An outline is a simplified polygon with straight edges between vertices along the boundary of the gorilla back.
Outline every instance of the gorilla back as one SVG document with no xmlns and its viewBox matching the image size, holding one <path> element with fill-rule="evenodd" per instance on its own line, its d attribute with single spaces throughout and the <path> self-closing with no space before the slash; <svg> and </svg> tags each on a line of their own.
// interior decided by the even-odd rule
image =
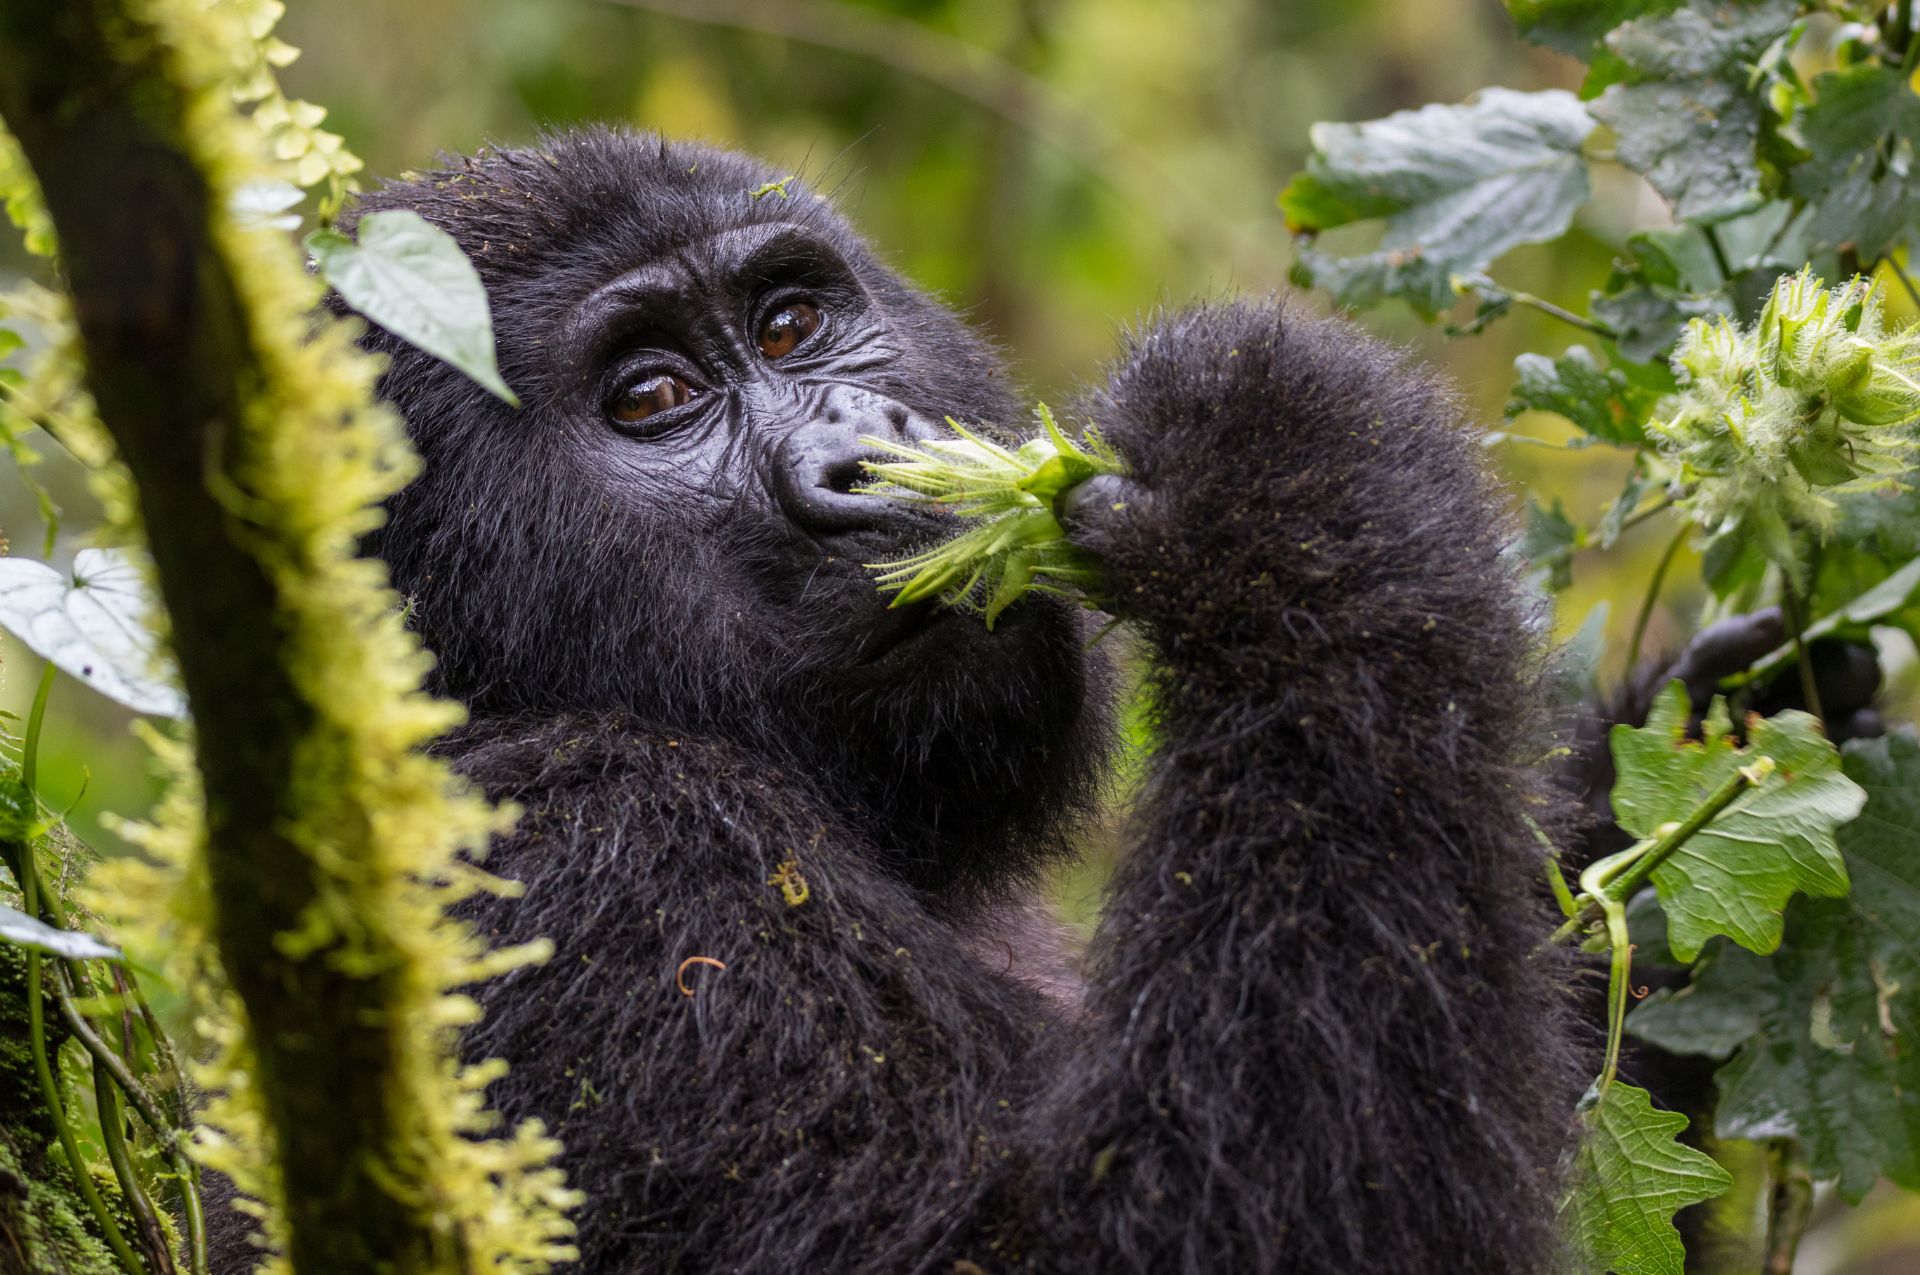
<svg viewBox="0 0 1920 1275">
<path fill-rule="evenodd" d="M 1531 956 L 1545 925 L 1527 816 L 1543 785 L 1520 759 L 1536 736 L 1535 650 L 1502 546 L 1504 512 L 1445 391 L 1355 330 L 1268 302 L 1201 306 L 1140 332 L 1070 419 L 1096 419 L 1131 472 L 1073 502 L 1069 534 L 1102 558 L 1149 657 L 1156 744 L 1098 935 L 1069 959 L 1026 898 L 1104 784 L 1111 679 L 1084 647 L 1088 625 L 1059 599 L 1030 596 L 987 633 L 975 617 L 928 607 L 889 610 L 860 564 L 900 556 L 942 534 L 941 520 L 857 491 L 862 434 L 931 437 L 943 418 L 1002 425 L 1021 415 L 993 349 L 882 265 L 824 201 L 747 158 L 641 135 L 591 130 L 458 161 L 366 196 L 361 209 L 412 208 L 455 235 L 482 271 L 518 413 L 382 331 L 368 334 L 426 463 L 375 540 L 437 661 L 436 688 L 469 704 L 472 721 L 445 745 L 467 775 L 526 812 L 488 862 L 527 893 L 478 905 L 473 919 L 502 942 L 550 936 L 555 958 L 479 988 L 486 1014 L 467 1047 L 512 1064 L 493 1096 L 509 1118 L 540 1116 L 565 1139 L 586 1271 L 1535 1272 L 1549 1264 L 1555 1174 L 1573 1098 L 1558 965 Z"/>
</svg>

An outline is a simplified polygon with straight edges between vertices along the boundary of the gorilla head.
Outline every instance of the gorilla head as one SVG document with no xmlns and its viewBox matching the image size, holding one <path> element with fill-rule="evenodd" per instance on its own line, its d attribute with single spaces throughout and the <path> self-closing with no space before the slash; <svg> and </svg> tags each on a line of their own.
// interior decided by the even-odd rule
<svg viewBox="0 0 1920 1275">
<path fill-rule="evenodd" d="M 993 427 L 1022 415 L 996 353 L 951 314 L 885 269 L 823 200 L 740 155 L 633 134 L 599 131 L 551 138 L 533 149 L 492 151 L 386 187 L 361 201 L 358 212 L 408 207 L 454 235 L 481 272 L 492 302 L 500 367 L 524 405 L 515 412 L 457 373 L 378 330 L 367 341 L 392 361 L 383 387 L 406 417 L 425 466 L 368 547 L 386 559 L 438 664 L 434 688 L 488 715 L 561 709 L 624 710 L 649 727 L 751 741 L 762 754 L 802 768 L 897 851 L 911 881 L 931 888 L 1013 878 L 1049 854 L 1100 768 L 1105 677 L 1083 653 L 1083 624 L 1059 599 L 1034 598 L 1011 609 L 990 636 L 977 618 L 928 605 L 890 610 L 862 564 L 900 557 L 940 534 L 940 517 L 860 493 L 861 436 L 930 437 L 945 416 Z"/>
</svg>

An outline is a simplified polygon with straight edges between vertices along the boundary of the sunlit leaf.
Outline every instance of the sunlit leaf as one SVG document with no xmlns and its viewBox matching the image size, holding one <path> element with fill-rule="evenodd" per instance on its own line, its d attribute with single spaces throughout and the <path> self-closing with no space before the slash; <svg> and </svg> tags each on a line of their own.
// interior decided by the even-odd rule
<svg viewBox="0 0 1920 1275">
<path fill-rule="evenodd" d="M 77 554 L 71 577 L 31 559 L 0 558 L 0 625 L 21 639 L 31 650 L 97 691 L 138 712 L 171 717 L 185 716 L 186 702 L 173 683 L 172 671 L 160 662 L 149 621 L 152 607 L 140 569 L 119 550 L 87 549 Z"/>
<path fill-rule="evenodd" d="M 1787 912 L 1785 942 L 1770 959 L 1722 944 L 1698 968 L 1690 986 L 1676 994 L 1658 993 L 1629 1018 L 1633 1034 L 1671 1051 L 1733 1058 L 1717 1075 L 1716 1131 L 1727 1138 L 1797 1137 L 1817 1180 L 1836 1180 L 1842 1196 L 1857 1201 L 1883 1176 L 1920 1189 L 1920 741 L 1898 735 L 1847 745 L 1845 772 L 1869 793 L 1865 812 L 1838 835 L 1855 886 L 1847 901 L 1796 899 Z"/>
<path fill-rule="evenodd" d="M 1749 747 L 1738 747 L 1730 733 L 1710 722 L 1700 742 L 1685 739 L 1690 707 L 1684 688 L 1676 681 L 1659 696 L 1644 728 L 1616 725 L 1609 740 L 1619 775 L 1611 796 L 1617 823 L 1636 838 L 1651 838 L 1671 822 L 1682 821 L 1740 768 L 1771 757 L 1775 769 L 1685 842 L 1652 873 L 1669 926 L 1668 942 L 1677 958 L 1692 961 L 1708 938 L 1720 933 L 1757 952 L 1771 952 L 1780 943 L 1783 907 L 1796 892 L 1834 898 L 1846 894 L 1849 877 L 1835 841 L 1835 829 L 1859 813 L 1866 794 L 1841 772 L 1840 758 L 1811 715 L 1791 711 L 1751 722 Z"/>
<path fill-rule="evenodd" d="M 358 243 L 332 230 L 316 231 L 305 240 L 324 278 L 355 311 L 430 354 L 443 359 L 510 404 L 519 403 L 498 372 L 487 294 L 477 273 L 453 237 L 409 210 L 391 210 L 369 214 L 358 223 Z"/>
<path fill-rule="evenodd" d="M 1582 1136 L 1571 1176 L 1572 1188 L 1563 1207 L 1570 1233 L 1587 1261 L 1582 1269 L 1624 1275 L 1682 1275 L 1685 1256 L 1681 1239 L 1671 1220 L 1680 1209 L 1725 1193 L 1732 1185 L 1732 1177 L 1709 1156 L 1676 1142 L 1675 1136 L 1687 1126 L 1686 1116 L 1653 1108 L 1647 1091 L 1617 1081 L 1605 1087 L 1581 1117 Z"/>
</svg>

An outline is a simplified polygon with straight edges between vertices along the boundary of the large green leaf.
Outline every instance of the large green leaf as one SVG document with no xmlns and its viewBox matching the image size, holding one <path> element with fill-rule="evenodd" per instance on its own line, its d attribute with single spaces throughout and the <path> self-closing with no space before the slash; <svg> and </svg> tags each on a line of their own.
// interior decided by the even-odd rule
<svg viewBox="0 0 1920 1275">
<path fill-rule="evenodd" d="M 1841 772 L 1840 758 L 1811 715 L 1794 711 L 1751 721 L 1749 747 L 1738 747 L 1725 720 L 1709 717 L 1700 742 L 1686 739 L 1690 705 L 1683 687 L 1675 681 L 1657 699 L 1645 727 L 1616 726 L 1609 738 L 1618 776 L 1611 798 L 1617 823 L 1637 838 L 1653 838 L 1667 824 L 1684 820 L 1739 769 L 1771 757 L 1775 769 L 1680 846 L 1651 874 L 1669 923 L 1668 943 L 1678 959 L 1692 961 L 1708 938 L 1721 933 L 1756 952 L 1771 952 L 1781 940 L 1783 908 L 1796 891 L 1826 897 L 1844 896 L 1849 886 L 1846 868 L 1835 841 L 1835 829 L 1859 813 L 1866 794 Z"/>
<path fill-rule="evenodd" d="M 1308 235 L 1351 223 L 1386 218 L 1385 231 L 1377 251 L 1347 258 L 1303 248 L 1295 272 L 1309 285 L 1330 287 L 1343 305 L 1366 305 L 1395 296 L 1430 314 L 1452 304 L 1451 276 L 1480 270 L 1516 244 L 1549 240 L 1562 234 L 1589 193 L 1587 170 L 1579 149 L 1594 125 L 1577 99 L 1562 90 L 1526 93 L 1491 87 L 1463 105 L 1432 105 L 1360 124 L 1318 123 L 1310 131 L 1314 149 L 1306 169 L 1279 196 L 1291 230 Z"/>
<path fill-rule="evenodd" d="M 519 403 L 498 372 L 487 295 L 479 276 L 453 237 L 407 209 L 371 213 L 358 223 L 358 243 L 332 230 L 316 231 L 305 240 L 323 278 L 357 312 L 428 353 L 440 357 L 510 404 Z"/>
<path fill-rule="evenodd" d="M 1515 361 L 1515 382 L 1505 414 L 1510 418 L 1524 411 L 1543 411 L 1559 414 L 1587 435 L 1609 442 L 1632 446 L 1646 441 L 1643 425 L 1660 394 L 1634 383 L 1623 371 L 1603 363 L 1587 347 L 1574 346 L 1557 360 L 1538 354 L 1521 354 Z"/>
<path fill-rule="evenodd" d="M 1581 1115 L 1582 1135 L 1562 1216 L 1580 1252 L 1588 1259 L 1582 1270 L 1630 1275 L 1682 1275 L 1685 1251 L 1671 1219 L 1679 1209 L 1720 1195 L 1732 1187 L 1731 1175 L 1710 1157 L 1674 1140 L 1687 1124 L 1686 1116 L 1653 1108 L 1647 1091 L 1616 1081 L 1602 1088 L 1592 1106 Z"/>
<path fill-rule="evenodd" d="M 1795 122 L 1811 156 L 1792 170 L 1793 191 L 1810 203 L 1813 235 L 1821 245 L 1852 245 L 1863 260 L 1874 258 L 1890 246 L 1908 239 L 1920 214 L 1920 175 L 1913 152 L 1914 139 L 1920 136 L 1920 98 L 1897 68 L 1862 65 L 1818 76 L 1813 82 L 1814 100 L 1797 114 Z"/>
<path fill-rule="evenodd" d="M 1733 1058 L 1718 1074 L 1717 1132 L 1736 1139 L 1793 1135 L 1802 1142 L 1815 1178 L 1836 1180 L 1844 1197 L 1857 1201 L 1881 1176 L 1920 1189 L 1920 743 L 1904 735 L 1848 744 L 1845 771 L 1870 794 L 1864 814 L 1841 830 L 1840 841 L 1855 885 L 1848 901 L 1797 899 L 1788 910 L 1785 942 L 1774 956 L 1765 959 L 1723 944 L 1697 969 L 1691 985 L 1677 994 L 1659 993 L 1637 1009 L 1628 1022 L 1634 1034 L 1671 1051 Z"/>
<path fill-rule="evenodd" d="M 1592 105 L 1593 114 L 1615 132 L 1619 160 L 1643 175 L 1672 202 L 1676 218 L 1713 223 L 1750 211 L 1763 202 L 1756 152 L 1765 107 L 1750 82 L 1753 68 L 1769 47 L 1788 33 L 1798 13 L 1797 0 L 1757 0 L 1749 5 L 1719 0 L 1693 0 L 1678 12 L 1631 21 L 1607 35 L 1606 46 L 1619 65 L 1608 73 L 1615 80 Z"/>
</svg>

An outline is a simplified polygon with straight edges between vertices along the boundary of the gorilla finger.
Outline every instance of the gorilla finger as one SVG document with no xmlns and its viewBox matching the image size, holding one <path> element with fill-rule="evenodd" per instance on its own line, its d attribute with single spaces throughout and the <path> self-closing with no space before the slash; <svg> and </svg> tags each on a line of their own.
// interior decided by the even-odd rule
<svg viewBox="0 0 1920 1275">
<path fill-rule="evenodd" d="M 1055 501 L 1054 513 L 1069 538 L 1084 548 L 1097 550 L 1116 518 L 1136 511 L 1144 498 L 1144 491 L 1139 484 L 1122 475 L 1095 475 L 1064 491 Z"/>
<path fill-rule="evenodd" d="M 1710 699 L 1720 681 L 1743 670 L 1788 640 L 1780 608 L 1769 607 L 1755 612 L 1723 619 L 1697 634 L 1660 680 L 1682 680 L 1697 706 Z"/>
</svg>

